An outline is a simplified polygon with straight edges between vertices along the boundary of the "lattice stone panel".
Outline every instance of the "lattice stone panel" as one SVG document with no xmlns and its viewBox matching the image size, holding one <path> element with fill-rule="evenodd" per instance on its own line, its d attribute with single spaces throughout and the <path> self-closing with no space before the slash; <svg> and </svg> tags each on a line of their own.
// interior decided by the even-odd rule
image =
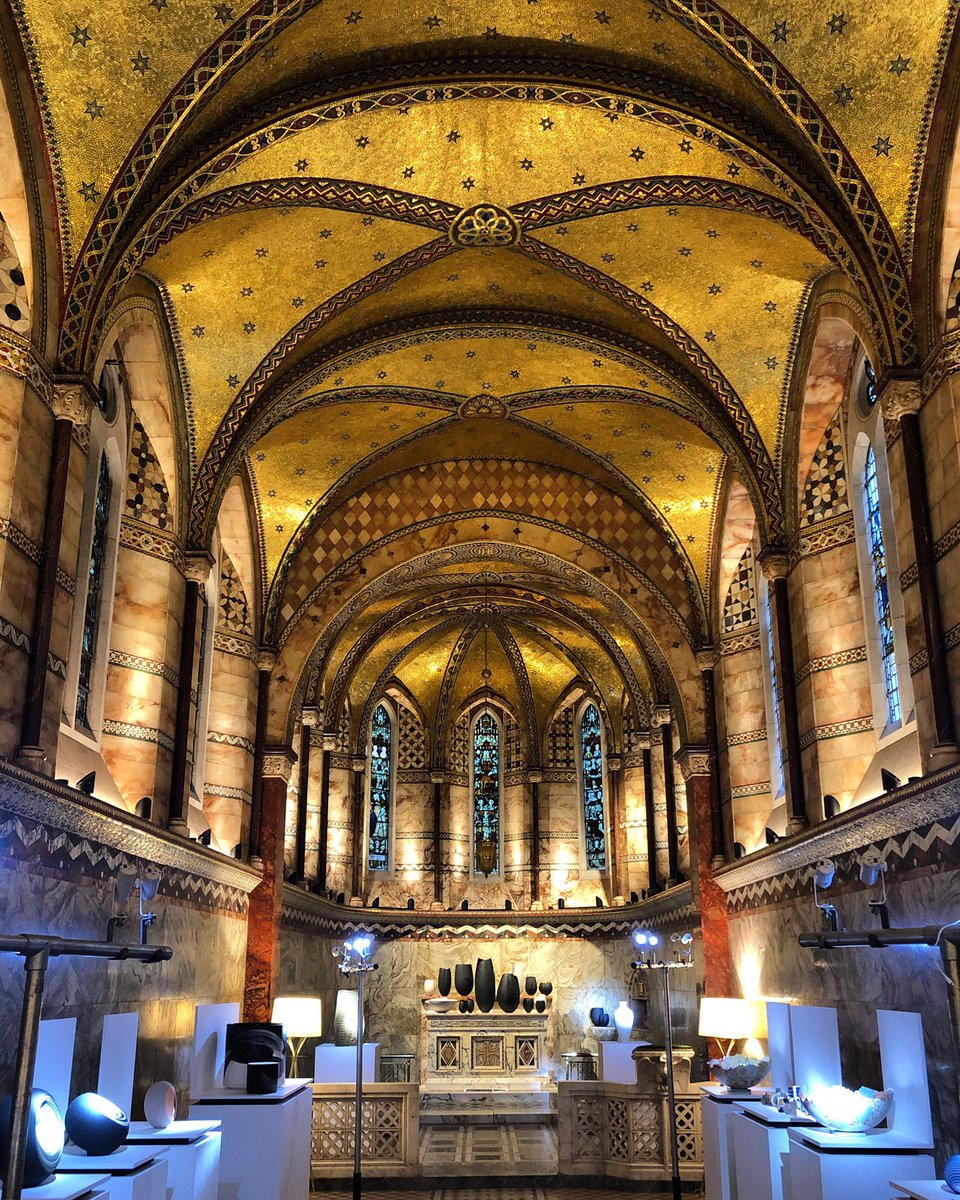
<svg viewBox="0 0 960 1200">
<path fill-rule="evenodd" d="M 660 1106 L 653 1100 L 640 1100 L 631 1103 L 631 1136 L 632 1156 L 635 1161 L 660 1161 L 662 1154 L 662 1143 L 660 1123 Z"/>
<path fill-rule="evenodd" d="M 601 1114 L 601 1099 L 594 1097 L 578 1097 L 576 1101 L 576 1117 L 575 1136 L 576 1140 L 575 1159 L 597 1159 L 602 1157 L 604 1125 Z"/>
<path fill-rule="evenodd" d="M 619 1099 L 610 1099 L 608 1103 L 607 1118 L 607 1148 L 606 1157 L 611 1160 L 620 1161 L 630 1161 L 630 1139 L 629 1112 L 627 1102 Z"/>
<path fill-rule="evenodd" d="M 679 1101 L 675 1105 L 677 1128 L 678 1157 L 680 1161 L 697 1162 L 702 1161 L 702 1133 L 700 1119 L 701 1108 L 699 1102 Z"/>
<path fill-rule="evenodd" d="M 418 715 L 401 703 L 398 707 L 399 717 L 399 743 L 397 765 L 399 770 L 423 769 L 427 766 L 426 735 L 424 727 Z"/>
<path fill-rule="evenodd" d="M 361 1154 L 364 1162 L 388 1162 L 403 1163 L 403 1102 L 397 1098 L 374 1098 L 362 1101 Z M 319 1164 L 352 1160 L 354 1152 L 354 1102 L 350 1100 L 335 1100 L 316 1098 L 314 1104 L 311 1149 L 312 1161 Z"/>
</svg>

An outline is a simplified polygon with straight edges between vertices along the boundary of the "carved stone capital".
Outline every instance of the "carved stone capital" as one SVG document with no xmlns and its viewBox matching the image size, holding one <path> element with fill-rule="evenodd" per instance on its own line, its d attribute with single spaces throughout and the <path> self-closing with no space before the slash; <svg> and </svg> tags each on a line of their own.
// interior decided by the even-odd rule
<svg viewBox="0 0 960 1200">
<path fill-rule="evenodd" d="M 307 727 L 312 728 L 316 727 L 319 723 L 320 719 L 320 714 L 318 708 L 311 706 L 307 706 L 302 709 L 301 720 L 302 724 Z"/>
<path fill-rule="evenodd" d="M 649 731 L 647 732 L 636 734 L 633 740 L 635 748 L 642 750 L 651 750 L 652 740 Z"/>
<path fill-rule="evenodd" d="M 430 770 L 430 782 L 434 785 L 445 783 L 447 778 L 445 770 Z"/>
<path fill-rule="evenodd" d="M 618 772 L 622 770 L 623 762 L 622 756 L 618 754 L 607 754 L 607 767 L 612 772 Z"/>
<path fill-rule="evenodd" d="M 926 398 L 935 392 L 942 382 L 951 375 L 960 371 L 960 331 L 951 331 L 941 342 L 923 378 L 923 394 Z"/>
<path fill-rule="evenodd" d="M 333 752 L 337 749 L 338 737 L 336 733 L 324 732 L 322 740 L 323 749 L 328 752 Z"/>
<path fill-rule="evenodd" d="M 532 785 L 541 783 L 544 777 L 544 773 L 542 769 L 536 768 L 527 771 L 527 782 Z"/>
<path fill-rule="evenodd" d="M 886 380 L 880 395 L 880 402 L 884 419 L 888 421 L 899 421 L 906 415 L 918 413 L 922 405 L 922 390 L 920 381 L 915 379 L 906 379 L 894 378 Z"/>
<path fill-rule="evenodd" d="M 207 584 L 215 561 L 208 551 L 188 552 L 184 557 L 183 572 L 185 579 L 198 584 L 202 588 Z"/>
<path fill-rule="evenodd" d="M 672 719 L 672 712 L 669 705 L 655 705 L 652 710 L 652 719 L 655 726 L 662 727 L 670 724 Z"/>
<path fill-rule="evenodd" d="M 260 647 L 257 652 L 256 662 L 258 670 L 268 672 L 272 671 L 276 664 L 278 655 L 276 650 L 270 647 Z"/>
<path fill-rule="evenodd" d="M 297 756 L 290 748 L 282 746 L 270 746 L 265 749 L 261 771 L 262 779 L 279 778 L 288 784 L 292 776 L 293 765 L 297 760 Z"/>
<path fill-rule="evenodd" d="M 60 382 L 55 382 L 50 399 L 52 411 L 57 419 L 71 421 L 75 426 L 83 427 L 89 424 L 94 401 L 92 390 L 88 382 L 82 379 Z"/>
<path fill-rule="evenodd" d="M 682 777 L 685 782 L 695 777 L 709 776 L 712 772 L 712 761 L 707 747 L 695 745 L 681 747 L 674 757 L 679 767 Z"/>
<path fill-rule="evenodd" d="M 763 549 L 757 556 L 756 560 L 766 581 L 772 581 L 786 578 L 789 570 L 789 556 L 784 548 L 777 546 L 770 546 Z"/>
<path fill-rule="evenodd" d="M 720 660 L 720 655 L 718 650 L 712 646 L 698 649 L 695 656 L 698 669 L 703 672 L 715 669 Z"/>
<path fill-rule="evenodd" d="M 366 767 L 366 756 L 354 756 L 351 760 L 351 770 L 357 774 L 363 772 Z"/>
</svg>

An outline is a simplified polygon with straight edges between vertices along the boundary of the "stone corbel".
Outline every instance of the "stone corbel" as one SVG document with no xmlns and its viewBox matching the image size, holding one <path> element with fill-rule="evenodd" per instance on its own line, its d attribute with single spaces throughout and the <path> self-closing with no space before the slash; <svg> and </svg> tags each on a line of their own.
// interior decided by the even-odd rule
<svg viewBox="0 0 960 1200">
<path fill-rule="evenodd" d="M 319 724 L 320 718 L 319 710 L 315 707 L 311 706 L 307 706 L 302 709 L 301 720 L 302 725 L 309 728 L 314 728 Z"/>
<path fill-rule="evenodd" d="M 442 770 L 430 770 L 430 782 L 434 785 L 446 783 L 447 777 L 446 773 Z"/>
<path fill-rule="evenodd" d="M 904 416 L 919 413 L 923 400 L 921 381 L 914 379 L 892 378 L 885 381 L 879 398 L 884 420 L 890 422 L 899 422 Z"/>
<path fill-rule="evenodd" d="M 652 741 L 650 731 L 643 731 L 645 732 L 635 734 L 633 741 L 636 749 L 645 750 L 649 751 L 652 746 Z"/>
<path fill-rule="evenodd" d="M 527 771 L 527 782 L 532 785 L 536 785 L 542 783 L 544 776 L 543 770 L 539 768 L 535 768 Z"/>
<path fill-rule="evenodd" d="M 356 774 L 363 772 L 366 768 L 366 757 L 357 755 L 352 757 L 351 762 L 351 770 Z"/>
<path fill-rule="evenodd" d="M 757 556 L 756 560 L 765 579 L 769 582 L 786 578 L 789 570 L 789 556 L 784 548 L 777 546 L 767 546 Z"/>
<path fill-rule="evenodd" d="M 55 382 L 50 397 L 50 405 L 54 415 L 59 420 L 66 420 L 78 427 L 88 426 L 96 398 L 92 386 L 84 376 Z"/>
<path fill-rule="evenodd" d="M 608 770 L 612 772 L 621 772 L 623 765 L 623 760 L 621 754 L 608 754 L 606 761 Z"/>
<path fill-rule="evenodd" d="M 338 738 L 337 733 L 325 732 L 322 736 L 322 750 L 332 753 L 337 750 Z"/>
<path fill-rule="evenodd" d="M 670 724 L 672 720 L 672 711 L 669 705 L 655 705 L 652 710 L 652 718 L 654 725 L 660 727 L 665 726 Z"/>
<path fill-rule="evenodd" d="M 189 552 L 184 556 L 183 571 L 184 579 L 197 584 L 202 588 L 206 586 L 214 565 L 214 557 L 207 551 Z"/>
<path fill-rule="evenodd" d="M 276 664 L 278 656 L 276 649 L 270 647 L 262 646 L 257 650 L 256 664 L 259 672 L 271 672 Z"/>
<path fill-rule="evenodd" d="M 697 650 L 695 656 L 698 669 L 703 672 L 715 669 L 720 660 L 720 655 L 718 650 L 712 646 L 706 646 Z"/>
<path fill-rule="evenodd" d="M 712 771 L 711 757 L 707 747 L 698 745 L 682 746 L 674 757 L 679 767 L 684 783 L 695 777 L 706 777 L 711 775 Z"/>
<path fill-rule="evenodd" d="M 265 748 L 261 770 L 261 778 L 266 779 L 281 778 L 285 783 L 289 783 L 292 776 L 293 767 L 298 758 L 291 748 L 283 746 L 269 746 Z"/>
</svg>

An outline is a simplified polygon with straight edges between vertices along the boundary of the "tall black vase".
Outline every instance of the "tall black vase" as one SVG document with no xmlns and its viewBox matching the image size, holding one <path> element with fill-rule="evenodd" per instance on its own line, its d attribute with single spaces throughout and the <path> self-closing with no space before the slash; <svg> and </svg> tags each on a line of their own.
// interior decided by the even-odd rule
<svg viewBox="0 0 960 1200">
<path fill-rule="evenodd" d="M 481 1012 L 487 1013 L 492 1010 L 496 995 L 495 976 L 492 959 L 479 958 L 477 962 L 474 974 L 474 987 L 477 1006 Z"/>
<path fill-rule="evenodd" d="M 454 972 L 454 985 L 459 995 L 464 998 L 468 997 L 472 994 L 474 987 L 474 973 L 472 965 L 460 963 L 456 965 Z"/>
<path fill-rule="evenodd" d="M 445 967 L 438 968 L 437 979 L 437 988 L 440 995 L 444 997 L 449 995 L 451 984 L 451 972 L 449 968 Z"/>
<path fill-rule="evenodd" d="M 506 973 L 501 976 L 497 992 L 497 1002 L 501 1010 L 506 1013 L 514 1013 L 518 1007 L 520 1000 L 520 986 L 516 975 L 512 973 Z"/>
</svg>

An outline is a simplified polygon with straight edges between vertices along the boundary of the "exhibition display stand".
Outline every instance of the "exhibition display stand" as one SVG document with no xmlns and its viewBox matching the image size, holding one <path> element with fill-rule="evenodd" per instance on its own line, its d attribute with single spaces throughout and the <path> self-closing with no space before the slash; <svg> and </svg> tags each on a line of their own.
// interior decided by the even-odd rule
<svg viewBox="0 0 960 1200">
<path fill-rule="evenodd" d="M 54 1176 L 48 1183 L 32 1188 L 24 1188 L 22 1192 L 23 1200 L 107 1200 L 108 1194 L 101 1188 L 109 1182 L 109 1175 L 75 1175 L 63 1174 Z"/>
<path fill-rule="evenodd" d="M 816 1122 L 804 1114 L 781 1113 L 769 1105 L 750 1103 L 735 1103 L 730 1125 L 734 1143 L 733 1148 L 738 1196 L 743 1200 L 794 1200 L 789 1178 L 787 1159 L 789 1152 L 789 1129 L 801 1126 L 815 1126 Z"/>
<path fill-rule="evenodd" d="M 707 1200 L 753 1200 L 752 1193 L 739 1193 L 737 1184 L 734 1141 L 731 1122 L 738 1116 L 740 1106 L 746 1104 L 760 1104 L 767 1089 L 754 1088 L 747 1092 L 730 1090 L 720 1084 L 705 1084 L 701 1090 L 705 1189 Z"/>
<path fill-rule="evenodd" d="M 890 1194 L 891 1200 L 948 1200 L 953 1194 L 942 1180 L 913 1180 L 909 1181 L 890 1181 Z"/>
<path fill-rule="evenodd" d="M 222 1135 L 219 1122 L 215 1120 L 179 1120 L 162 1129 L 155 1128 L 146 1122 L 131 1123 L 126 1144 L 162 1147 L 168 1164 L 167 1185 L 167 1200 L 217 1200 Z"/>
<path fill-rule="evenodd" d="M 96 1186 L 111 1200 L 166 1200 L 167 1164 L 161 1148 L 146 1146 L 125 1146 L 110 1154 L 99 1156 L 65 1152 L 61 1158 L 57 1174 L 109 1176 L 107 1181 Z"/>
</svg>

